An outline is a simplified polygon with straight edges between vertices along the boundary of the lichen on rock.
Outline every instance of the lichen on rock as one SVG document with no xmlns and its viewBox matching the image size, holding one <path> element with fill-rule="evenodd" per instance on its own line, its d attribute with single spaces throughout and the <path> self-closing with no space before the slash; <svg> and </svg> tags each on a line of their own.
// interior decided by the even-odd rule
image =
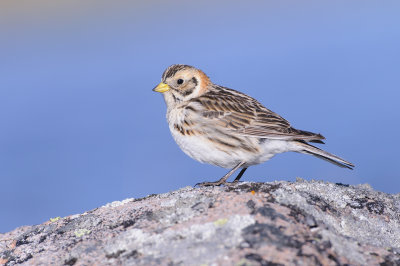
<svg viewBox="0 0 400 266">
<path fill-rule="evenodd" d="M 8 233 L 0 234 L 0 263 L 7 265 L 25 264 L 30 265 L 85 265 L 90 264 L 113 265 L 176 265 L 287 265 L 291 264 L 312 265 L 400 265 L 400 194 L 393 195 L 375 191 L 367 185 L 353 186 L 316 181 L 306 181 L 299 179 L 295 182 L 251 183 L 247 182 L 221 187 L 196 188 L 188 187 L 168 193 L 148 196 L 142 199 L 129 199 L 119 202 L 114 202 L 82 214 L 52 220 L 40 225 L 20 227 Z"/>
</svg>

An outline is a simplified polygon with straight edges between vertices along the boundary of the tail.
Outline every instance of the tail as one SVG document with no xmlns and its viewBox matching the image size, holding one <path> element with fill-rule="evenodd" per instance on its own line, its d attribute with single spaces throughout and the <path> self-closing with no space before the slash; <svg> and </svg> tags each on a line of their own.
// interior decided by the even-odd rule
<svg viewBox="0 0 400 266">
<path fill-rule="evenodd" d="M 338 166 L 344 168 L 352 169 L 356 166 L 351 163 L 337 156 L 327 152 L 314 146 L 309 144 L 304 141 L 296 141 L 296 144 L 302 148 L 297 152 L 305 153 L 306 154 L 310 154 L 314 156 L 327 161 Z"/>
</svg>

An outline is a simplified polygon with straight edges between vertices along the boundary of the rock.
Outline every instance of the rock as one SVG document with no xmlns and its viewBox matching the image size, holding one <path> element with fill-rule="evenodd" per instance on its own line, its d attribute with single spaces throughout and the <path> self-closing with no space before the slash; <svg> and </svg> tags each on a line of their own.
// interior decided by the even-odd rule
<svg viewBox="0 0 400 266">
<path fill-rule="evenodd" d="M 295 182 L 251 183 L 246 182 L 222 187 L 196 188 L 188 187 L 173 192 L 117 202 L 80 214 L 49 221 L 40 225 L 20 227 L 10 233 L 0 234 L 0 263 L 8 265 L 22 264 L 31 265 L 113 265 L 117 264 L 134 265 L 343 265 L 400 265 L 400 194 L 392 195 L 375 191 L 367 185 L 353 186 L 314 181 L 305 181 L 300 179 Z"/>
</svg>

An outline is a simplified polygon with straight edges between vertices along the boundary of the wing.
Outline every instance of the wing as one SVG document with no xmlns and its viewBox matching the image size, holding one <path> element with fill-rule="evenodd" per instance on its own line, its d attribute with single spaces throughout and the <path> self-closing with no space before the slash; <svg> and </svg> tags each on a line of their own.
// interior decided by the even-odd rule
<svg viewBox="0 0 400 266">
<path fill-rule="evenodd" d="M 199 97 L 192 99 L 188 107 L 193 109 L 197 113 L 202 116 L 202 127 L 213 127 L 218 126 L 237 134 L 247 136 L 263 138 L 292 140 L 291 139 L 310 141 L 322 143 L 321 139 L 325 139 L 322 135 L 306 131 L 298 130 L 292 127 L 289 122 L 277 114 L 266 108 L 253 98 L 239 92 L 224 87 L 216 86 L 211 90 Z"/>
</svg>

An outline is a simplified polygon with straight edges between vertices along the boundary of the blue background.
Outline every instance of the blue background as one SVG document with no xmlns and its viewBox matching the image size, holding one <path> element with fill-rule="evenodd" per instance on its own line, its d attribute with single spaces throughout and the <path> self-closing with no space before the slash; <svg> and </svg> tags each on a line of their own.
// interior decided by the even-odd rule
<svg viewBox="0 0 400 266">
<path fill-rule="evenodd" d="M 0 3 L 0 232 L 6 232 L 18 226 L 41 223 L 52 217 L 81 213 L 115 200 L 166 192 L 203 181 L 214 181 L 226 173 L 224 169 L 198 163 L 184 154 L 172 140 L 165 118 L 166 107 L 161 95 L 150 91 L 159 82 L 165 67 L 177 63 L 190 64 L 203 70 L 215 83 L 245 92 L 290 121 L 297 128 L 321 133 L 328 139 L 323 148 L 354 163 L 356 167 L 354 172 L 305 155 L 292 153 L 279 155 L 268 162 L 249 169 L 242 180 L 251 181 L 294 180 L 298 177 L 350 184 L 370 183 L 374 189 L 390 193 L 400 193 L 398 163 L 400 61 L 400 5 L 398 1 L 259 1 L 152 1 L 5 1 Z"/>
</svg>

